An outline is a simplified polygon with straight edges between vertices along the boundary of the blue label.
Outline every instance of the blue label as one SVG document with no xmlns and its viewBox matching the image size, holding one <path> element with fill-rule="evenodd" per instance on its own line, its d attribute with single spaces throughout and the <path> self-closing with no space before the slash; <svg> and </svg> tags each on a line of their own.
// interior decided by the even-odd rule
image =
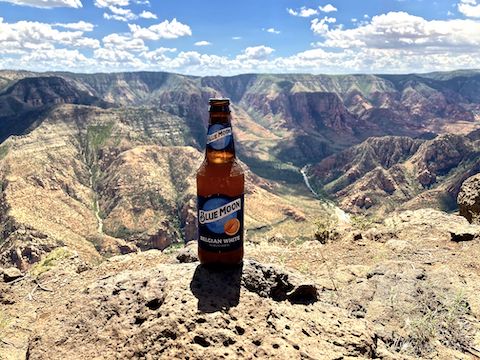
<svg viewBox="0 0 480 360">
<path fill-rule="evenodd" d="M 215 150 L 225 150 L 233 143 L 232 138 L 233 140 L 232 129 L 230 124 L 214 124 L 209 126 L 207 133 L 207 146 Z"/>
<path fill-rule="evenodd" d="M 198 212 L 197 210 L 198 220 L 198 239 L 200 248 L 210 251 L 221 252 L 234 250 L 240 248 L 243 243 L 243 202 L 244 204 L 243 195 L 236 197 L 230 197 L 218 194 L 207 197 L 198 196 L 197 200 Z"/>
</svg>

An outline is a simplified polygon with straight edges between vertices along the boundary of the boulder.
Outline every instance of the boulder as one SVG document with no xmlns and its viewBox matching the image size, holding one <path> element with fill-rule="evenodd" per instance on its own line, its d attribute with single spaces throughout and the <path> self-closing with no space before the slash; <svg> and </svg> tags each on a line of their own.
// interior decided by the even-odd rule
<svg viewBox="0 0 480 360">
<path fill-rule="evenodd" d="M 480 173 L 465 180 L 461 187 L 460 191 L 457 198 L 458 208 L 459 206 L 460 215 L 464 216 L 470 223 L 480 224 Z"/>
<path fill-rule="evenodd" d="M 20 278 L 24 276 L 24 275 L 19 269 L 14 267 L 9 267 L 11 268 L 1 269 L 0 270 L 0 274 L 3 274 L 3 279 L 5 283 L 11 282 Z"/>
</svg>

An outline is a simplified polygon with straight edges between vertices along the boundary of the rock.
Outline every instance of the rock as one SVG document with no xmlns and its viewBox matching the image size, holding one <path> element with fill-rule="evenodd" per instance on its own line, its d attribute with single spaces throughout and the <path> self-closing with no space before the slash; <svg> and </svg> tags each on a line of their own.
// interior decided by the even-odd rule
<svg viewBox="0 0 480 360">
<path fill-rule="evenodd" d="M 189 241 L 185 246 L 185 247 L 180 250 L 177 255 L 176 258 L 180 263 L 190 263 L 199 261 L 198 256 L 197 245 L 197 241 Z"/>
<path fill-rule="evenodd" d="M 352 236 L 354 241 L 358 241 L 363 239 L 362 233 L 359 231 L 357 231 L 352 234 Z"/>
<path fill-rule="evenodd" d="M 303 283 L 293 274 L 272 266 L 266 266 L 252 260 L 247 260 L 244 264 L 244 268 L 242 276 L 243 285 L 249 290 L 254 292 L 263 297 L 270 297 L 277 301 L 288 300 L 293 303 L 302 303 L 306 304 L 318 301 L 318 291 L 316 286 L 312 283 Z"/>
<path fill-rule="evenodd" d="M 480 224 L 480 173 L 471 177 L 464 181 L 461 187 L 460 191 L 458 195 L 457 202 L 459 207 L 460 215 L 465 217 L 470 223 Z"/>
<path fill-rule="evenodd" d="M 451 236 L 451 240 L 455 242 L 470 241 L 475 239 L 475 238 L 479 236 L 479 234 L 471 231 L 465 230 L 460 230 L 458 231 L 452 231 L 450 232 Z"/>
<path fill-rule="evenodd" d="M 3 280 L 7 283 L 15 280 L 24 276 L 24 275 L 19 269 L 14 267 L 11 267 L 1 270 L 0 269 L 0 273 L 3 273 Z"/>
<path fill-rule="evenodd" d="M 370 358 L 375 355 L 376 341 L 374 333 L 365 320 L 349 315 L 348 311 L 322 300 L 314 284 L 299 274 L 251 260 L 245 260 L 243 266 L 220 271 L 193 264 L 162 264 L 140 270 L 118 270 L 118 262 L 104 262 L 99 280 L 85 276 L 80 289 L 77 282 L 61 290 L 53 309 L 44 309 L 45 318 L 37 324 L 30 336 L 29 359 L 47 359 L 53 347 L 57 358 L 74 358 L 79 355 L 91 358 L 185 358 L 186 353 L 190 359 L 228 359 L 273 358 L 277 359 L 318 358 L 324 359 L 343 358 Z M 121 265 L 130 269 L 142 254 L 126 255 Z"/>
</svg>

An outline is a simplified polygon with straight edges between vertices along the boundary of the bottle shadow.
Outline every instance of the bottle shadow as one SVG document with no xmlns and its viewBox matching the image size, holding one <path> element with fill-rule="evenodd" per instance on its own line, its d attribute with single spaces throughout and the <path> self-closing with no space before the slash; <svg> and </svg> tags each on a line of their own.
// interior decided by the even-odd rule
<svg viewBox="0 0 480 360">
<path fill-rule="evenodd" d="M 202 312 L 209 313 L 220 311 L 224 311 L 239 304 L 241 281 L 243 269 L 243 264 L 230 268 L 221 268 L 208 267 L 200 264 L 196 269 L 190 284 L 191 291 L 198 300 L 198 310 Z"/>
</svg>

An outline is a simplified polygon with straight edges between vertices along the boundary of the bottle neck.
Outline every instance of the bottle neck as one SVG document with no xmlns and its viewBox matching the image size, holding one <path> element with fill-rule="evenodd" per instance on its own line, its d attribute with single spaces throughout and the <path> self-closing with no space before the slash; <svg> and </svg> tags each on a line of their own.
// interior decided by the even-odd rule
<svg viewBox="0 0 480 360">
<path fill-rule="evenodd" d="M 207 134 L 206 159 L 208 163 L 217 164 L 228 164 L 233 162 L 236 156 L 235 151 L 234 142 L 231 125 L 231 117 L 229 112 L 221 111 L 218 112 L 214 111 L 210 111 L 209 122 Z"/>
</svg>

